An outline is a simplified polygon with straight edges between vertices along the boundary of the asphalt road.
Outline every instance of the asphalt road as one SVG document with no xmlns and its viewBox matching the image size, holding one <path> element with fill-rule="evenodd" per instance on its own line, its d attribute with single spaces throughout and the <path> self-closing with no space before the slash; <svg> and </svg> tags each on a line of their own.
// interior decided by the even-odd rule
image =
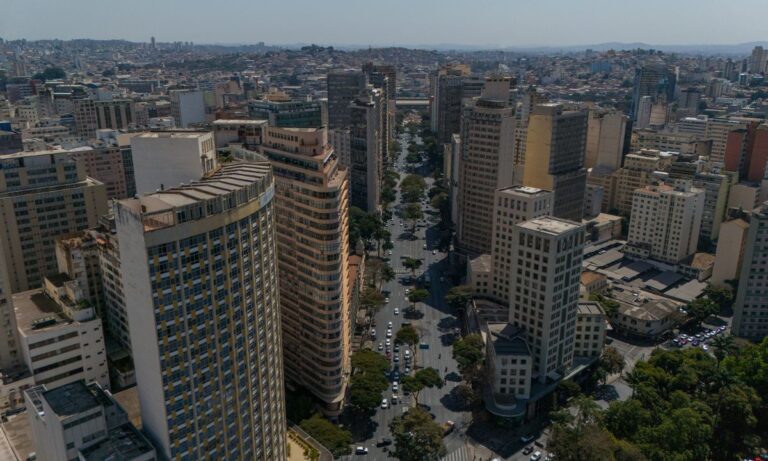
<svg viewBox="0 0 768 461">
<path fill-rule="evenodd" d="M 379 310 L 375 316 L 377 336 L 374 345 L 386 341 L 387 322 L 392 322 L 392 345 L 397 332 L 404 322 L 410 322 L 419 333 L 422 342 L 429 346 L 425 349 L 418 348 L 415 352 L 415 368 L 434 367 L 447 381 L 441 389 L 424 389 L 419 396 L 419 403 L 428 406 L 436 421 L 441 424 L 449 420 L 456 424 L 455 430 L 445 440 L 449 453 L 465 443 L 462 428 L 469 423 L 469 413 L 458 411 L 451 403 L 450 392 L 458 383 L 459 377 L 456 364 L 452 357 L 453 329 L 459 326 L 459 322 L 450 312 L 444 301 L 444 296 L 450 288 L 448 279 L 440 283 L 441 274 L 448 268 L 447 253 L 433 252 L 438 238 L 438 232 L 429 215 L 424 213 L 428 224 L 417 229 L 415 239 L 410 236 L 410 223 L 402 220 L 396 214 L 387 225 L 393 236 L 394 247 L 391 255 L 387 255 L 396 274 L 395 280 L 384 284 L 383 291 L 388 292 L 390 302 Z M 362 456 L 351 455 L 350 459 L 382 460 L 390 459 L 384 449 L 375 447 L 376 441 L 383 437 L 391 437 L 388 426 L 394 417 L 401 414 L 406 406 L 414 405 L 413 396 L 405 398 L 401 389 L 397 394 L 406 399 L 386 409 L 379 408 L 373 418 L 375 429 L 371 438 L 355 445 L 368 447 L 370 454 Z M 416 278 L 427 271 L 431 279 L 430 298 L 417 305 L 417 311 L 423 315 L 419 318 L 403 316 L 410 305 L 405 290 L 414 286 L 403 282 L 403 278 L 412 276 L 402 263 L 406 257 L 422 258 L 422 265 L 416 272 Z M 404 159 L 407 154 L 407 134 L 400 138 L 404 150 L 395 168 L 405 177 Z M 403 349 L 401 346 L 399 368 L 401 376 L 404 369 Z M 390 386 L 384 397 L 391 401 L 393 392 Z M 396 204 L 400 204 L 400 195 L 398 187 Z M 428 188 L 432 183 L 432 178 L 427 178 Z M 394 314 L 395 307 L 400 309 L 399 315 Z M 429 205 L 423 205 L 425 212 L 429 209 Z"/>
</svg>

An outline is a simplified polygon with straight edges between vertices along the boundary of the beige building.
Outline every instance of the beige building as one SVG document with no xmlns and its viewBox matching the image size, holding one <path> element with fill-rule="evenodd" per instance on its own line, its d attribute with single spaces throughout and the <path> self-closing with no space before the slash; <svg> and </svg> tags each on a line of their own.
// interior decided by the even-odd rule
<svg viewBox="0 0 768 461">
<path fill-rule="evenodd" d="M 487 360 L 487 369 L 494 393 L 495 400 L 499 403 L 511 402 L 517 399 L 526 399 L 530 397 L 531 391 L 531 382 L 533 358 L 526 340 L 525 332 L 520 328 L 508 323 L 487 323 L 485 332 Z"/>
<path fill-rule="evenodd" d="M 768 279 L 765 274 L 768 270 L 768 205 L 764 204 L 752 212 L 745 242 L 743 259 L 738 278 L 739 282 L 733 310 L 732 330 L 734 335 L 757 341 L 763 340 L 768 334 Z"/>
<path fill-rule="evenodd" d="M 607 321 L 605 313 L 599 303 L 592 301 L 582 301 L 578 303 L 578 309 L 576 319 L 576 329 L 574 347 L 574 357 L 601 357 L 605 342 Z"/>
<path fill-rule="evenodd" d="M 535 107 L 529 121 L 527 133 L 527 141 L 523 185 L 553 191 L 553 216 L 580 221 L 583 213 L 586 188 L 586 171 L 584 167 L 584 161 L 587 133 L 587 113 L 577 111 L 564 111 L 561 104 L 542 104 Z"/>
<path fill-rule="evenodd" d="M 653 299 L 627 292 L 616 295 L 619 306 L 617 314 L 611 317 L 611 323 L 614 328 L 627 335 L 648 338 L 657 338 L 677 326 L 682 316 L 679 311 L 680 305 L 668 299 Z"/>
<path fill-rule="evenodd" d="M 115 208 L 115 219 L 120 246 L 120 258 L 143 429 L 164 459 L 283 461 L 286 457 L 286 431 L 277 260 L 274 182 L 271 167 L 263 158 L 260 162 L 231 162 L 192 184 L 118 202 Z"/>
<path fill-rule="evenodd" d="M 672 264 L 676 264 L 695 253 L 697 248 L 704 206 L 704 191 L 691 187 L 690 181 L 678 180 L 674 186 L 664 184 L 656 186 L 649 186 L 635 191 L 628 233 L 628 242 L 626 251 L 635 256 L 643 258 L 648 257 Z"/>
<path fill-rule="evenodd" d="M 76 129 L 75 134 L 83 138 L 90 139 L 95 137 L 96 131 L 98 128 L 98 121 L 95 101 L 89 98 L 73 99 L 73 109 Z"/>
<path fill-rule="evenodd" d="M 97 123 L 98 129 L 104 129 L 125 130 L 135 125 L 135 115 L 133 101 L 128 99 L 114 99 L 112 100 L 96 101 L 95 104 Z"/>
<path fill-rule="evenodd" d="M 739 183 L 731 186 L 728 196 L 727 208 L 741 209 L 746 211 L 750 211 L 757 207 L 759 203 L 760 188 L 757 184 L 747 183 Z"/>
<path fill-rule="evenodd" d="M 510 291 L 513 287 L 514 277 L 512 271 L 512 250 L 516 235 L 515 230 L 517 224 L 537 217 L 552 215 L 552 193 L 544 190 L 522 186 L 513 186 L 496 191 L 495 195 L 492 243 L 492 265 L 491 269 L 492 281 L 489 287 L 489 296 L 504 305 L 508 305 L 510 301 Z"/>
<path fill-rule="evenodd" d="M 16 366 L 21 362 L 21 358 L 18 347 L 18 336 L 15 312 L 12 300 L 12 293 L 7 271 L 7 266 L 4 262 L 2 245 L 0 247 L 0 375 L 5 374 L 5 371 Z M 7 393 L 3 392 L 0 394 L 4 395 Z"/>
<path fill-rule="evenodd" d="M 263 138 L 262 133 L 267 123 L 267 120 L 248 120 L 226 119 L 219 119 L 212 123 L 215 145 L 216 148 L 220 148 L 225 147 L 231 143 L 237 143 L 242 144 L 247 147 L 254 148 L 262 143 Z"/>
<path fill-rule="evenodd" d="M 629 117 L 619 112 L 600 113 L 596 111 L 590 111 L 588 119 L 588 127 L 585 160 L 585 168 L 590 168 L 600 165 L 615 170 L 622 166 Z"/>
<path fill-rule="evenodd" d="M 654 172 L 661 168 L 661 161 L 660 152 L 651 150 L 642 150 L 642 151 L 630 154 L 625 157 L 623 167 L 605 176 L 591 172 L 589 180 L 590 184 L 601 185 L 604 189 L 603 212 L 609 212 L 615 209 L 619 214 L 627 215 L 631 212 L 633 196 L 636 189 L 649 185 L 654 177 Z"/>
<path fill-rule="evenodd" d="M 3 156 L 0 160 L 0 220 L 4 225 L 0 230 L 0 237 L 12 292 L 18 292 L 41 286 L 44 276 L 56 273 L 55 240 L 60 236 L 96 226 L 100 216 L 107 212 L 107 197 L 104 184 L 87 176 L 84 163 L 71 159 L 66 151 L 56 152 L 24 152 Z"/>
<path fill-rule="evenodd" d="M 710 283 L 717 285 L 724 286 L 726 281 L 738 279 L 740 272 L 744 253 L 747 234 L 750 224 L 742 219 L 733 219 L 722 224 L 720 230 L 720 238 L 718 239 L 714 265 Z"/>
<path fill-rule="evenodd" d="M 350 371 L 352 322 L 348 294 L 348 214 L 349 200 L 348 171 L 340 168 L 334 149 L 329 146 L 326 128 L 286 128 L 270 127 L 265 130 L 265 140 L 261 152 L 271 161 L 275 176 L 276 192 L 276 218 L 283 334 L 283 351 L 286 367 L 286 379 L 291 383 L 304 386 L 326 405 L 324 409 L 328 414 L 338 414 L 342 408 Z"/>
<path fill-rule="evenodd" d="M 491 252 L 492 238 L 494 197 L 496 190 L 513 185 L 513 164 L 515 119 L 513 110 L 509 105 L 509 93 L 510 79 L 506 77 L 491 77 L 486 80 L 482 95 L 475 101 L 474 105 L 466 110 L 461 125 L 461 155 L 459 175 L 457 245 L 460 250 L 469 254 L 487 254 Z"/>
<path fill-rule="evenodd" d="M 585 240 L 584 226 L 568 220 L 548 216 L 537 218 L 517 224 L 512 249 L 512 273 L 514 277 L 511 294 L 509 323 L 524 329 L 533 357 L 532 378 L 542 383 L 562 377 L 561 373 L 573 364 L 575 330 L 579 296 L 579 280 Z"/>
</svg>

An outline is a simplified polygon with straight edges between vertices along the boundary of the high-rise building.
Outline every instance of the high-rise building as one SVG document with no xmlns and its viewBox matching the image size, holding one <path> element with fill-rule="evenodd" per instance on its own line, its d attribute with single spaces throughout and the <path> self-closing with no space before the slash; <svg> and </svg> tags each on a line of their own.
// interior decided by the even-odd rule
<svg viewBox="0 0 768 461">
<path fill-rule="evenodd" d="M 58 387 L 39 385 L 24 391 L 32 438 L 37 459 L 49 461 L 59 461 L 80 460 L 86 461 L 107 460 L 136 461 L 152 461 L 156 459 L 156 451 L 146 438 L 131 424 L 127 413 L 110 394 L 94 383 L 87 384 L 82 381 L 77 381 Z"/>
<path fill-rule="evenodd" d="M 41 286 L 45 275 L 56 273 L 55 240 L 60 236 L 96 226 L 99 216 L 107 212 L 107 198 L 104 184 L 86 176 L 84 163 L 68 157 L 67 151 L 25 152 L 3 156 L 0 160 L 0 222 L 4 223 L 0 231 L 0 238 L 12 292 L 24 291 Z"/>
<path fill-rule="evenodd" d="M 527 141 L 527 131 L 530 118 L 535 106 L 546 102 L 546 96 L 538 91 L 535 86 L 529 86 L 523 95 L 518 105 L 518 109 L 516 113 L 517 120 L 517 124 L 515 132 L 515 144 L 514 153 L 515 159 L 514 163 L 515 167 L 515 178 L 516 182 L 522 182 L 522 176 L 524 171 L 525 157 L 525 153 Z"/>
<path fill-rule="evenodd" d="M 647 61 L 640 67 L 636 71 L 634 85 L 633 100 L 633 108 L 632 112 L 634 120 L 639 120 L 640 99 L 648 95 L 653 103 L 658 101 L 671 103 L 674 99 L 677 76 L 675 69 L 667 65 L 659 58 L 655 56 Z M 644 127 L 637 125 L 640 128 Z"/>
<path fill-rule="evenodd" d="M 445 182 L 449 192 L 449 199 L 451 214 L 451 222 L 454 226 L 458 226 L 459 216 L 459 189 L 461 157 L 461 135 L 457 133 L 452 135 L 451 142 L 444 145 L 444 165 L 443 169 Z"/>
<path fill-rule="evenodd" d="M 726 153 L 729 133 L 734 130 L 747 128 L 748 123 L 752 120 L 739 118 L 715 118 L 713 119 L 708 119 L 706 123 L 706 138 L 712 140 L 712 145 L 709 163 L 716 166 L 723 166 L 726 161 Z"/>
<path fill-rule="evenodd" d="M 676 264 L 695 253 L 697 248 L 704 206 L 704 191 L 692 187 L 691 182 L 684 180 L 676 180 L 674 186 L 666 184 L 651 185 L 636 190 L 633 199 L 626 251 L 638 257 L 648 257 L 672 264 Z"/>
<path fill-rule="evenodd" d="M 328 110 L 328 125 L 329 129 L 343 129 L 350 127 L 350 107 L 354 100 L 365 90 L 368 83 L 366 74 L 361 71 L 349 70 L 335 71 L 328 73 L 327 78 Z"/>
<path fill-rule="evenodd" d="M 18 347 L 18 335 L 15 311 L 12 302 L 12 294 L 7 272 L 7 267 L 2 256 L 3 249 L 0 245 L 0 370 L 5 370 L 15 366 L 21 362 L 21 358 Z"/>
<path fill-rule="evenodd" d="M 559 373 L 573 364 L 575 330 L 577 319 L 581 268 L 585 238 L 585 227 L 574 222 L 554 217 L 545 216 L 517 224 L 511 252 L 511 272 L 514 278 L 510 292 L 510 302 L 509 322 L 525 331 L 527 341 L 533 356 L 532 379 L 544 383 L 549 379 L 557 379 Z"/>
<path fill-rule="evenodd" d="M 725 222 L 721 225 L 720 232 L 720 238 L 718 239 L 713 270 L 709 283 L 720 286 L 725 286 L 727 281 L 737 280 L 740 275 L 748 232 L 750 226 L 748 222 L 740 218 L 736 218 Z"/>
<path fill-rule="evenodd" d="M 162 457 L 170 459 L 284 460 L 286 447 L 278 279 L 273 175 L 267 161 L 230 163 L 191 184 L 118 202 L 115 209 L 126 309 L 128 313 L 143 427 Z"/>
<path fill-rule="evenodd" d="M 182 183 L 189 183 L 215 170 L 218 164 L 213 133 L 206 131 L 184 131 L 175 131 L 144 132 L 131 137 L 131 146 L 136 188 L 138 194 L 152 193 L 158 190 L 175 187 Z"/>
<path fill-rule="evenodd" d="M 751 216 L 744 249 L 743 260 L 738 278 L 739 282 L 734 305 L 734 314 L 732 324 L 732 330 L 734 335 L 760 341 L 768 335 L 768 279 L 765 274 L 768 269 L 768 206 L 764 205 L 754 210 Z"/>
<path fill-rule="evenodd" d="M 449 143 L 452 135 L 459 132 L 462 114 L 462 101 L 480 95 L 485 81 L 478 77 L 471 77 L 469 65 L 450 64 L 440 68 L 436 75 L 432 77 L 431 98 L 432 130 L 437 134 L 437 143 Z"/>
<path fill-rule="evenodd" d="M 275 177 L 277 239 L 278 243 L 280 291 L 283 328 L 283 349 L 286 379 L 289 383 L 303 386 L 326 405 L 324 409 L 328 414 L 337 414 L 341 411 L 350 370 L 352 314 L 350 307 L 347 276 L 349 250 L 348 231 L 349 188 L 347 170 L 340 168 L 336 154 L 329 145 L 326 129 L 308 129 L 267 127 L 262 153 L 271 161 Z"/>
<path fill-rule="evenodd" d="M 95 308 L 98 316 L 103 318 L 105 314 L 105 308 L 99 250 L 99 235 L 90 229 L 77 233 L 63 236 L 55 242 L 55 252 L 58 268 L 58 273 L 76 281 L 79 287 L 83 292 L 83 296 L 91 306 Z"/>
<path fill-rule="evenodd" d="M 316 128 L 323 126 L 322 106 L 318 101 L 300 100 L 277 101 L 267 100 L 258 100 L 249 102 L 249 116 L 253 119 L 267 120 L 270 127 Z"/>
<path fill-rule="evenodd" d="M 469 254 L 490 254 L 492 242 L 494 196 L 497 189 L 512 186 L 514 181 L 514 135 L 515 125 L 514 110 L 509 104 L 509 91 L 510 79 L 506 77 L 489 77 L 486 81 L 483 93 L 472 106 L 467 108 L 461 122 L 461 151 L 459 173 L 459 182 L 457 244 L 460 250 Z"/>
<path fill-rule="evenodd" d="M 590 111 L 588 119 L 588 128 L 585 159 L 585 168 L 592 168 L 599 165 L 615 170 L 621 168 L 628 144 L 626 144 L 629 118 L 625 115 L 619 112 L 600 113 L 595 111 Z"/>
<path fill-rule="evenodd" d="M 587 133 L 587 113 L 578 111 L 564 111 L 561 104 L 543 104 L 535 107 L 528 126 L 526 156 L 522 185 L 553 191 L 553 216 L 580 221 L 583 213 L 586 188 L 586 171 L 584 167 L 584 161 Z"/>
<path fill-rule="evenodd" d="M 19 348 L 24 362 L 32 374 L 36 384 L 43 384 L 51 388 L 83 379 L 89 382 L 98 382 L 103 388 L 109 388 L 109 378 L 102 325 L 94 307 L 90 303 L 78 281 L 59 274 L 44 278 L 44 288 L 15 293 L 13 296 L 19 340 Z"/>
<path fill-rule="evenodd" d="M 136 194 L 136 188 L 132 154 L 130 145 L 109 145 L 105 146 L 96 145 L 78 147 L 67 150 L 70 157 L 81 161 L 84 165 L 86 175 L 104 183 L 108 199 L 121 199 L 131 197 Z"/>
<path fill-rule="evenodd" d="M 752 73 L 763 74 L 767 73 L 768 65 L 768 52 L 761 46 L 755 46 L 748 60 L 747 71 Z"/>
<path fill-rule="evenodd" d="M 382 136 L 381 140 L 386 140 L 388 145 L 388 140 L 394 138 L 395 132 L 396 99 L 397 99 L 396 69 L 393 65 L 369 63 L 363 64 L 362 69 L 367 76 L 368 82 L 376 88 L 382 90 L 384 99 L 386 106 L 385 116 L 382 121 L 383 132 L 388 135 Z M 387 145 L 383 145 L 382 150 L 385 154 L 388 152 Z"/>
<path fill-rule="evenodd" d="M 349 178 L 351 205 L 368 212 L 374 212 L 379 208 L 381 187 L 383 177 L 385 152 L 381 152 L 380 136 L 386 136 L 382 129 L 382 111 L 386 112 L 386 103 L 380 90 L 371 88 L 368 92 L 360 95 L 350 103 L 349 129 L 350 135 L 349 165 L 344 165 L 349 171 Z"/>
<path fill-rule="evenodd" d="M 183 128 L 187 128 L 193 125 L 198 125 L 206 122 L 206 116 L 204 94 L 203 90 L 191 89 L 178 89 L 169 91 L 171 106 L 170 104 L 171 115 L 174 119 L 177 127 Z"/>
<path fill-rule="evenodd" d="M 73 99 L 73 113 L 75 121 L 76 132 L 77 136 L 88 138 L 94 138 L 96 131 L 98 128 L 98 121 L 95 102 L 93 99 L 87 97 L 83 98 L 77 98 Z"/>
<path fill-rule="evenodd" d="M 126 130 L 135 123 L 135 115 L 133 101 L 128 99 L 115 99 L 111 100 L 96 101 L 95 106 L 97 121 L 97 125 L 99 129 L 103 129 Z"/>
<path fill-rule="evenodd" d="M 512 272 L 512 253 L 513 243 L 516 236 L 514 232 L 517 224 L 542 216 L 550 215 L 552 210 L 552 196 L 551 192 L 523 186 L 513 186 L 496 191 L 494 203 L 494 219 L 493 223 L 491 279 L 488 294 L 503 305 L 509 305 L 510 299 L 510 290 L 514 283 L 515 278 Z"/>
<path fill-rule="evenodd" d="M 739 179 L 758 182 L 766 178 L 768 159 L 768 124 L 756 122 L 747 122 L 745 128 L 736 129 L 728 132 L 725 150 L 724 166 L 727 171 L 735 171 L 739 173 Z"/>
</svg>

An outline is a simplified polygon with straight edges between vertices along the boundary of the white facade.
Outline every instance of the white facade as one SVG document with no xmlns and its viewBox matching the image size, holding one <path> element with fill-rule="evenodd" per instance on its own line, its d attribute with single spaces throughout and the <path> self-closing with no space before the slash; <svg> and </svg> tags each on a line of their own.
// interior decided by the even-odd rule
<svg viewBox="0 0 768 461">
<path fill-rule="evenodd" d="M 548 379 L 557 379 L 562 371 L 572 365 L 574 349 L 574 338 L 578 305 L 581 267 L 585 237 L 585 227 L 572 221 L 546 216 L 517 224 L 512 249 L 512 272 L 514 279 L 511 294 L 509 322 L 525 331 L 533 357 L 533 378 L 544 384 Z"/>
<path fill-rule="evenodd" d="M 768 206 L 765 205 L 752 213 L 747 234 L 734 309 L 732 328 L 734 335 L 760 341 L 768 335 L 768 276 L 765 275 L 768 271 Z"/>
<path fill-rule="evenodd" d="M 175 90 L 170 92 L 171 100 L 171 114 L 174 118 L 178 127 L 186 128 L 193 124 L 201 124 L 206 122 L 204 92 L 200 90 Z"/>
<path fill-rule="evenodd" d="M 689 181 L 677 181 L 675 187 L 669 185 L 649 186 L 636 190 L 633 198 L 627 245 L 647 250 L 649 256 L 660 261 L 676 264 L 696 252 L 704 208 L 704 190 L 692 188 Z"/>
<path fill-rule="evenodd" d="M 606 316 L 601 306 L 597 302 L 589 301 L 581 301 L 578 306 L 574 350 L 574 357 L 600 357 L 604 348 L 606 332 Z"/>
<path fill-rule="evenodd" d="M 533 360 L 528 346 L 524 338 L 525 334 L 519 328 L 507 323 L 489 323 L 486 329 L 486 347 L 488 358 L 488 369 L 496 399 L 502 401 L 506 398 L 525 399 L 529 398 L 531 393 L 531 381 Z"/>
<path fill-rule="evenodd" d="M 198 180 L 206 173 L 216 169 L 217 163 L 213 133 L 209 132 L 198 132 L 170 131 L 168 132 L 151 132 L 139 134 L 131 138 L 131 145 L 135 176 L 137 194 L 144 194 L 175 187 L 182 183 L 188 183 Z"/>
</svg>

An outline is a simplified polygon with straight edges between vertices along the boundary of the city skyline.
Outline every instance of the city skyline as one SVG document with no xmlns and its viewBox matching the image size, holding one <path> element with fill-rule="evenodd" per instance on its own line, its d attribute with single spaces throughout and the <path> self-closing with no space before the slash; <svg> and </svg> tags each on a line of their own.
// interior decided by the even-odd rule
<svg viewBox="0 0 768 461">
<path fill-rule="evenodd" d="M 737 9 L 720 0 L 710 0 L 711 7 L 705 8 L 693 0 L 682 0 L 671 4 L 658 0 L 649 0 L 640 8 L 633 9 L 604 0 L 587 0 L 574 4 L 560 0 L 548 0 L 521 7 L 501 0 L 483 0 L 476 8 L 467 9 L 463 3 L 429 1 L 416 4 L 395 0 L 391 7 L 372 13 L 367 5 L 349 0 L 316 3 L 299 0 L 264 5 L 232 0 L 221 5 L 221 9 L 231 8 L 239 14 L 227 16 L 226 26 L 211 27 L 210 15 L 202 1 L 152 3 L 142 0 L 128 4 L 107 4 L 93 0 L 78 0 L 79 9 L 48 0 L 34 0 L 26 2 L 10 2 L 0 20 L 0 29 L 6 39 L 66 39 L 83 38 L 146 41 L 153 35 L 161 42 L 182 41 L 211 44 L 242 44 L 262 42 L 281 45 L 309 43 L 345 46 L 459 46 L 497 48 L 514 47 L 555 47 L 586 46 L 611 42 L 683 46 L 700 45 L 732 45 L 758 41 L 762 38 L 751 31 L 760 30 L 760 14 L 744 15 L 744 11 L 766 9 L 759 0 L 748 0 Z M 83 12 L 106 19 L 120 17 L 121 21 L 110 21 L 109 27 L 101 27 L 98 22 L 81 23 L 75 30 L 68 25 L 80 19 Z M 258 21 L 265 17 L 276 16 L 292 12 L 291 20 L 295 27 L 286 28 L 283 21 Z M 705 24 L 724 24 L 737 22 L 743 27 L 736 28 L 694 27 Z M 397 28 L 371 27 L 371 23 L 400 24 Z M 429 27 L 431 21 L 446 25 L 439 28 Z M 635 27 L 627 27 L 626 19 L 630 16 Z M 341 16 L 333 13 L 341 10 L 348 12 Z M 653 24 L 653 31 L 642 24 Z M 690 21 L 680 22 L 684 14 Z M 329 27 L 315 27 L 319 22 Z M 351 17 L 360 19 L 356 21 L 347 21 Z"/>
</svg>

